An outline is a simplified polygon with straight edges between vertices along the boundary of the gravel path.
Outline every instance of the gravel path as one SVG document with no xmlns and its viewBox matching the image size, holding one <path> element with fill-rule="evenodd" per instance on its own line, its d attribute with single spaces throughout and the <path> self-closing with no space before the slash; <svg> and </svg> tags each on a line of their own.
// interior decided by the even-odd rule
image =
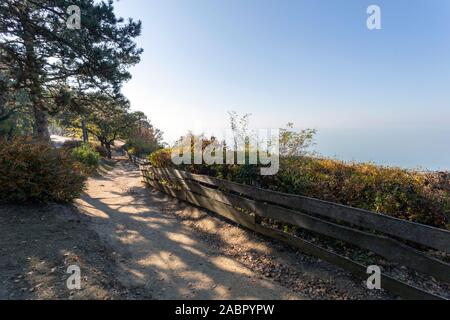
<svg viewBox="0 0 450 320">
<path fill-rule="evenodd" d="M 253 233 L 228 223 L 219 218 L 148 188 L 142 183 L 137 168 L 124 158 L 117 157 L 115 165 L 89 180 L 86 192 L 75 204 L 83 213 L 91 217 L 91 226 L 110 249 L 117 262 L 116 271 L 118 283 L 142 298 L 167 299 L 369 299 L 390 298 L 386 293 L 370 291 L 364 288 L 363 284 L 341 270 L 325 262 L 301 254 L 281 244 L 271 242 Z"/>
<path fill-rule="evenodd" d="M 253 271 L 235 259 L 224 256 L 220 251 L 203 238 L 199 232 L 179 222 L 179 218 L 167 210 L 170 203 L 167 199 L 150 196 L 149 191 L 140 181 L 139 171 L 122 157 L 110 171 L 89 179 L 86 193 L 77 201 L 76 206 L 83 212 L 92 218 L 91 226 L 111 249 L 117 261 L 117 278 L 121 284 L 145 298 L 166 299 L 305 299 L 305 296 L 268 279 L 262 279 Z"/>
</svg>

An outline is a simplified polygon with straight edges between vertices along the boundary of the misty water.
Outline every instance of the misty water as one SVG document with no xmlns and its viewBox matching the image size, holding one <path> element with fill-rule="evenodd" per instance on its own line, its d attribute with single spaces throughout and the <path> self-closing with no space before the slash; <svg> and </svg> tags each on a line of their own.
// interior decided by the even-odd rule
<svg viewBox="0 0 450 320">
<path fill-rule="evenodd" d="M 312 149 L 325 156 L 336 158 L 342 160 L 364 162 L 368 161 L 383 165 L 396 166 L 424 170 L 435 170 L 450 171 L 450 128 L 398 128 L 366 129 L 319 129 L 316 138 L 316 144 Z"/>
</svg>

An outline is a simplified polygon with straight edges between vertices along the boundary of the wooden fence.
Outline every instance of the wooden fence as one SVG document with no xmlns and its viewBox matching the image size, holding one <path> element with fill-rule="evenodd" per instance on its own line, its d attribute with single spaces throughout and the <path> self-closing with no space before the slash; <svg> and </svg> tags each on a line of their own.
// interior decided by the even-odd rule
<svg viewBox="0 0 450 320">
<path fill-rule="evenodd" d="M 419 248 L 430 248 L 450 254 L 450 232 L 440 229 L 399 219 L 385 215 L 306 197 L 281 193 L 207 176 L 189 173 L 171 168 L 154 168 L 145 160 L 130 155 L 130 160 L 139 166 L 144 180 L 147 184 L 167 194 L 213 212 L 261 234 L 287 243 L 306 253 L 327 261 L 345 269 L 361 279 L 367 279 L 367 267 L 346 257 L 318 246 L 301 238 L 261 223 L 263 218 L 296 226 L 308 231 L 333 238 L 371 251 L 389 260 L 434 277 L 444 282 L 450 283 L 450 264 L 431 256 Z M 409 299 L 441 299 L 443 298 L 393 278 L 385 274 L 381 274 L 382 287 L 402 297 Z"/>
</svg>

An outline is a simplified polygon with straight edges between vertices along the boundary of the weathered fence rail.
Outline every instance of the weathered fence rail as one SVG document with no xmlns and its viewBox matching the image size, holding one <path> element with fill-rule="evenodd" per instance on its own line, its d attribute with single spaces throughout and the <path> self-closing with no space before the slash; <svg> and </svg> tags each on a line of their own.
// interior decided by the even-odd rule
<svg viewBox="0 0 450 320">
<path fill-rule="evenodd" d="M 130 160 L 140 167 L 144 181 L 155 188 L 172 196 L 213 212 L 268 237 L 283 241 L 305 252 L 344 268 L 362 279 L 367 279 L 366 267 L 348 258 L 322 248 L 310 242 L 293 235 L 261 224 L 259 217 L 293 225 L 312 232 L 330 237 L 371 251 L 387 259 L 450 283 L 450 264 L 430 256 L 425 252 L 407 244 L 411 242 L 448 253 L 450 249 L 450 232 L 444 230 L 402 220 L 380 214 L 310 198 L 271 191 L 207 176 L 189 173 L 171 168 L 154 168 L 145 160 L 130 155 Z M 405 298 L 414 299 L 440 299 L 440 297 L 383 274 L 382 281 L 384 288 Z"/>
<path fill-rule="evenodd" d="M 129 158 L 131 162 L 138 166 L 141 165 L 145 165 L 149 164 L 149 161 L 145 159 L 140 158 L 130 154 L 126 151 L 124 151 L 125 153 Z"/>
</svg>

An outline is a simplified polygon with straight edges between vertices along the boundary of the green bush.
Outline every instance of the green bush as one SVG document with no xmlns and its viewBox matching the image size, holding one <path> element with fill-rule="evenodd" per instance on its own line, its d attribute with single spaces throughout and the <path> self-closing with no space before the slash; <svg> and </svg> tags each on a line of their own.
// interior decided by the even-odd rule
<svg viewBox="0 0 450 320">
<path fill-rule="evenodd" d="M 126 142 L 125 146 L 124 144 L 124 149 L 130 154 L 141 157 L 146 157 L 157 150 L 160 149 L 160 145 L 155 141 L 147 141 L 144 139 L 136 137 L 135 137 Z"/>
<path fill-rule="evenodd" d="M 124 148 L 127 152 L 129 155 L 133 155 L 137 156 L 138 155 L 136 149 L 133 147 L 128 146 L 130 145 L 125 145 Z"/>
<path fill-rule="evenodd" d="M 99 163 L 100 154 L 93 150 L 89 145 L 85 144 L 84 144 L 79 147 L 72 149 L 71 154 L 74 159 L 79 162 L 86 166 L 89 170 L 92 170 L 98 167 Z"/>
<path fill-rule="evenodd" d="M 70 151 L 76 148 L 82 147 L 85 144 L 81 141 L 79 140 L 68 140 L 63 143 L 62 148 L 66 150 L 70 150 Z M 89 144 L 90 148 L 99 154 L 103 157 L 107 157 L 107 152 L 106 148 L 102 146 L 97 142 L 89 142 Z"/>
<path fill-rule="evenodd" d="M 63 149 L 56 150 L 50 145 L 44 142 L 38 142 L 28 138 L 16 138 L 12 141 L 0 140 L 0 201 L 5 202 L 70 202 L 79 196 L 83 188 L 86 177 L 80 163 L 76 161 Z"/>
</svg>

